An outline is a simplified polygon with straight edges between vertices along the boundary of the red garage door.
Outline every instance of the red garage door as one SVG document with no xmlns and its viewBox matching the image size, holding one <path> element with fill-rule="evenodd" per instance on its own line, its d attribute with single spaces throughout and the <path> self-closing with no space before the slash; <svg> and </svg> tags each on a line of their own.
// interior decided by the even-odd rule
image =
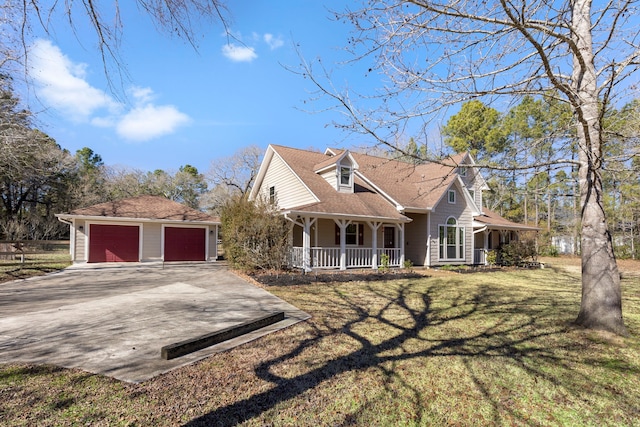
<svg viewBox="0 0 640 427">
<path fill-rule="evenodd" d="M 201 228 L 165 227 L 164 261 L 205 261 L 205 253 L 206 247 L 205 243 L 206 235 L 206 229 Z"/>
<path fill-rule="evenodd" d="M 139 261 L 139 226 L 110 225 L 91 224 L 89 238 L 89 262 L 135 262 Z"/>
</svg>

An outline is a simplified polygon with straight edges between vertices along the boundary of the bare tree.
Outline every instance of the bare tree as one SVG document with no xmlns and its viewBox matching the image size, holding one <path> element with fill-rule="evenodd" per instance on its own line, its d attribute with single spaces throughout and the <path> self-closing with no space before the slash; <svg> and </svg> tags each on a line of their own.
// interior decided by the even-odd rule
<svg viewBox="0 0 640 427">
<path fill-rule="evenodd" d="M 258 172 L 263 154 L 263 150 L 254 144 L 240 149 L 231 156 L 217 159 L 213 161 L 206 175 L 207 180 L 211 185 L 211 191 L 208 198 L 208 209 L 217 212 L 219 207 L 232 195 L 237 194 L 244 196 L 248 195 Z"/>
<path fill-rule="evenodd" d="M 47 33 L 54 33 L 59 29 L 58 25 L 67 25 L 74 33 L 79 27 L 86 26 L 93 29 L 95 36 L 94 43 L 101 55 L 107 77 L 112 76 L 109 70 L 113 65 L 119 74 L 123 69 L 119 54 L 120 41 L 124 30 L 119 1 L 107 2 L 99 2 L 92 0 L 46 2 L 38 0 L 26 0 L 22 1 L 8 0 L 0 8 L 1 39 L 0 44 L 0 67 L 4 69 L 11 68 L 14 73 L 20 69 L 25 70 L 29 39 L 34 28 L 41 28 Z M 134 0 L 137 8 L 150 17 L 159 29 L 187 40 L 196 49 L 198 26 L 203 23 L 219 22 L 229 34 L 227 26 L 229 19 L 224 0 Z"/>
<path fill-rule="evenodd" d="M 540 95 L 554 93 L 571 108 L 576 126 L 578 153 L 577 159 L 557 157 L 551 161 L 577 165 L 579 169 L 581 204 L 582 302 L 576 322 L 585 327 L 627 334 L 622 317 L 620 279 L 604 211 L 601 173 L 605 162 L 603 147 L 603 118 L 618 96 L 629 95 L 629 77 L 637 75 L 640 64 L 640 41 L 638 37 L 638 0 L 612 0 L 595 5 L 589 0 L 449 0 L 415 0 L 403 1 L 381 0 L 367 3 L 360 9 L 337 14 L 337 18 L 351 23 L 355 30 L 348 49 L 354 54 L 354 61 L 372 73 L 384 74 L 390 83 L 374 95 L 381 101 L 378 108 L 370 108 L 373 96 L 367 96 L 361 104 L 346 91 L 334 86 L 331 75 L 324 67 L 318 72 L 318 62 L 303 62 L 301 72 L 316 84 L 320 94 L 334 101 L 348 119 L 336 125 L 370 136 L 379 144 L 385 144 L 395 136 L 411 130 L 415 135 L 415 121 L 427 129 L 434 118 L 441 118 L 448 107 L 479 97 L 488 104 L 500 99 L 516 100 L 525 95 Z M 546 166 L 539 163 L 517 165 L 521 169 Z"/>
</svg>

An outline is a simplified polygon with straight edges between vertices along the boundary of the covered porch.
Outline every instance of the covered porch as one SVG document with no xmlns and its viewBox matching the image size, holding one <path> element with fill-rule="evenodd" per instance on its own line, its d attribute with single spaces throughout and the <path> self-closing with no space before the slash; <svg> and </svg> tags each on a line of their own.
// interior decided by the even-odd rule
<svg viewBox="0 0 640 427">
<path fill-rule="evenodd" d="M 284 216 L 291 222 L 290 242 L 291 246 L 289 264 L 291 268 L 298 268 L 308 272 L 314 269 L 334 269 L 345 270 L 349 268 L 366 268 L 377 269 L 382 266 L 387 267 L 403 267 L 405 260 L 404 246 L 405 242 L 405 224 L 410 219 L 400 222 L 382 218 L 342 217 L 321 216 L 315 215 L 288 214 Z"/>
<path fill-rule="evenodd" d="M 535 226 L 525 225 L 513 222 L 504 218 L 492 211 L 484 208 L 481 215 L 474 217 L 473 221 L 474 235 L 474 265 L 489 265 L 488 254 L 492 251 L 497 251 L 500 247 L 513 241 L 521 240 L 524 233 L 537 233 L 540 229 Z"/>
<path fill-rule="evenodd" d="M 490 265 L 488 255 L 493 251 L 498 251 L 503 245 L 508 244 L 513 241 L 518 241 L 522 239 L 525 234 L 538 232 L 538 228 L 532 227 L 514 229 L 510 228 L 495 228 L 487 226 L 482 227 L 474 230 L 474 265 Z"/>
</svg>

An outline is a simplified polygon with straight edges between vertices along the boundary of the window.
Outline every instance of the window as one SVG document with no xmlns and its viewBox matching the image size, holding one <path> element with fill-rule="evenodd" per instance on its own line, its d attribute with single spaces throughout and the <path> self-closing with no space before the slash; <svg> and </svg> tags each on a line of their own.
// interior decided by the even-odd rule
<svg viewBox="0 0 640 427">
<path fill-rule="evenodd" d="M 276 200 L 276 197 L 275 186 L 270 186 L 269 189 L 269 202 L 273 204 Z"/>
<path fill-rule="evenodd" d="M 452 204 L 455 204 L 456 202 L 456 194 L 454 190 L 449 190 L 448 193 L 448 202 Z"/>
<path fill-rule="evenodd" d="M 346 186 L 350 186 L 351 184 L 351 168 L 346 166 L 341 166 L 340 169 L 340 185 Z"/>
<path fill-rule="evenodd" d="M 467 173 L 467 167 L 462 166 L 458 168 L 459 174 L 460 176 L 465 177 L 466 177 Z"/>
<path fill-rule="evenodd" d="M 345 240 L 347 245 L 362 246 L 364 243 L 364 224 L 357 223 L 353 223 L 348 225 L 345 229 Z M 340 228 L 336 223 L 335 228 L 335 244 L 340 246 Z"/>
<path fill-rule="evenodd" d="M 347 226 L 345 231 L 346 237 L 346 244 L 349 245 L 356 245 L 358 240 L 358 228 L 357 224 L 352 223 Z"/>
<path fill-rule="evenodd" d="M 470 195 L 474 202 L 475 202 L 475 190 L 469 190 Z"/>
<path fill-rule="evenodd" d="M 439 225 L 439 258 L 442 260 L 463 260 L 465 255 L 464 252 L 464 227 L 458 226 L 456 218 L 450 217 L 447 221 L 446 225 Z"/>
</svg>

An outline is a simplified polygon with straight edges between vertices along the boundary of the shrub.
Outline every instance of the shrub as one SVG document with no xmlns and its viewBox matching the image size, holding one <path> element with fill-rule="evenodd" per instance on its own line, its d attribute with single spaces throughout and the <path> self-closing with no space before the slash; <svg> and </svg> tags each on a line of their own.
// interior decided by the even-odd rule
<svg viewBox="0 0 640 427">
<path fill-rule="evenodd" d="M 276 210 L 273 204 L 263 199 L 251 201 L 242 196 L 237 196 L 230 199 L 222 206 L 220 214 L 222 226 L 222 242 L 227 260 L 232 267 L 248 272 L 259 270 L 280 270 L 286 262 L 288 250 L 288 241 L 289 227 L 287 222 Z"/>
<path fill-rule="evenodd" d="M 502 245 L 499 250 L 498 262 L 502 265 L 509 266 L 519 265 L 522 262 L 535 260 L 537 254 L 534 240 L 523 240 L 521 241 L 511 241 L 510 243 Z"/>
<path fill-rule="evenodd" d="M 387 254 L 382 253 L 380 257 L 380 263 L 379 267 L 378 267 L 380 271 L 387 272 L 389 269 L 390 258 L 388 254 Z"/>
<path fill-rule="evenodd" d="M 488 250 L 486 254 L 486 260 L 489 265 L 494 265 L 497 263 L 497 259 L 498 255 L 496 250 Z"/>
</svg>

